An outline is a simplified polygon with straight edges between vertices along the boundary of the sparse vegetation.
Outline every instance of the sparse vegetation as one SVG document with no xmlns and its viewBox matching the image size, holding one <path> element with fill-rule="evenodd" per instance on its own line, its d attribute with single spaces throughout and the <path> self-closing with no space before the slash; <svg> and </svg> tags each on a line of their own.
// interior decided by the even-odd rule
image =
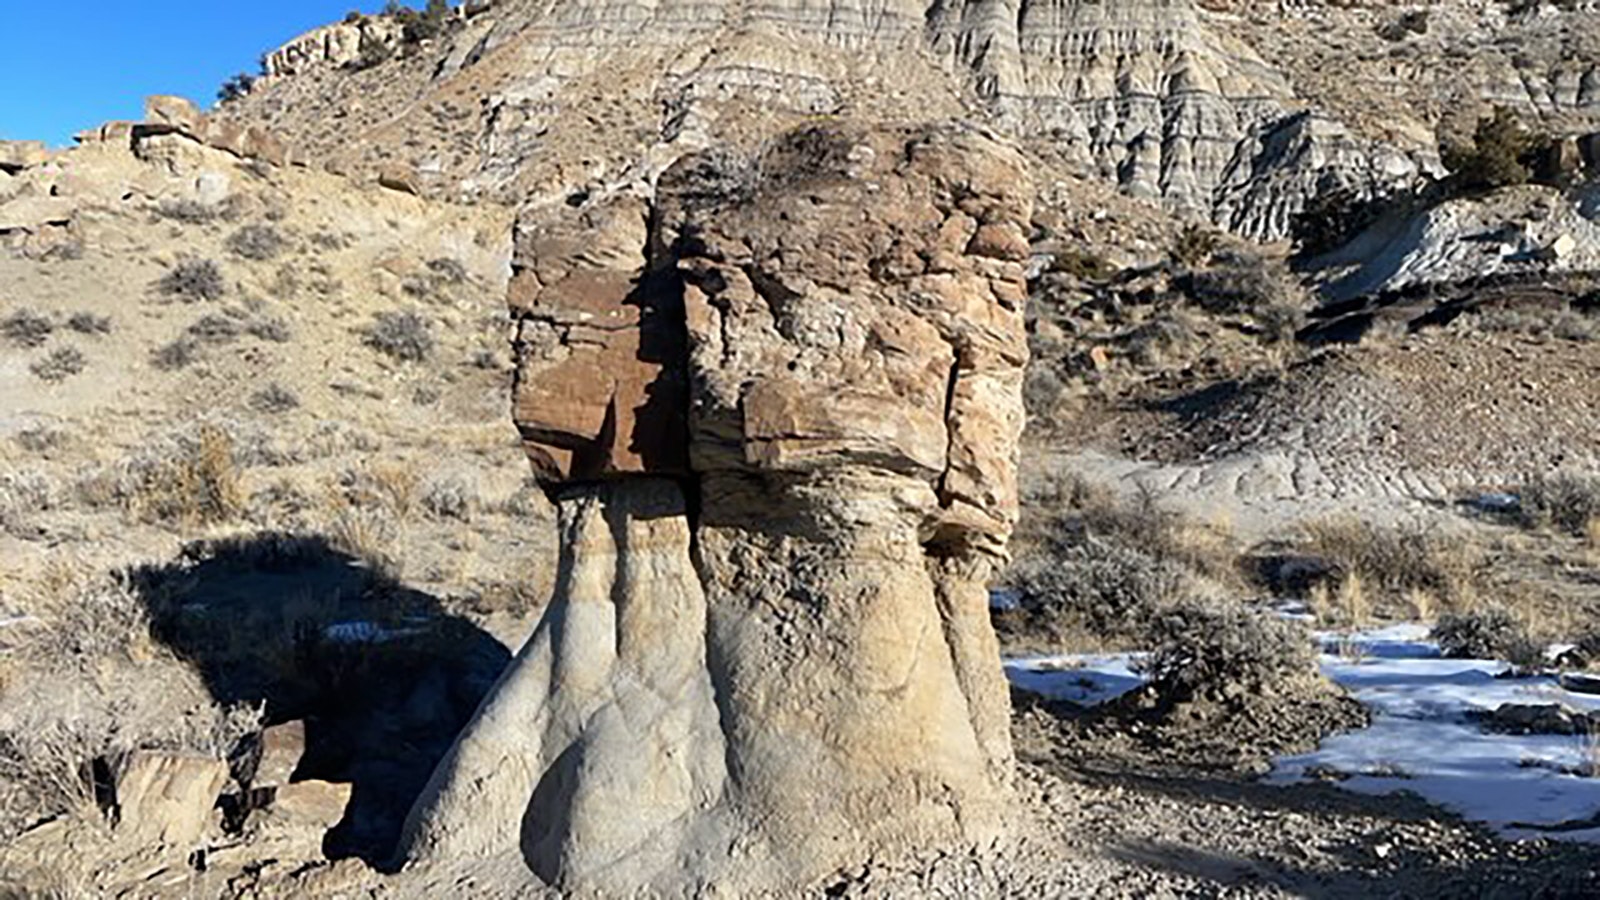
<svg viewBox="0 0 1600 900">
<path fill-rule="evenodd" d="M 192 258 L 179 261 L 177 265 L 158 281 L 157 289 L 162 294 L 188 302 L 219 299 L 225 292 L 225 283 L 219 266 L 213 260 Z"/>
<path fill-rule="evenodd" d="M 1431 633 L 1432 639 L 1438 642 L 1442 655 L 1451 658 L 1506 660 L 1523 667 L 1537 666 L 1542 660 L 1541 648 L 1533 641 L 1524 622 L 1503 608 L 1490 607 L 1476 610 L 1446 614 L 1439 619 Z"/>
<path fill-rule="evenodd" d="M 1073 248 L 1059 251 L 1051 258 L 1050 271 L 1066 274 L 1081 281 L 1094 282 L 1108 281 L 1118 273 L 1118 267 L 1103 257 L 1088 251 Z"/>
<path fill-rule="evenodd" d="M 423 10 L 419 11 L 404 5 L 398 0 L 389 0 L 384 10 L 384 14 L 395 18 L 400 22 L 402 29 L 402 41 L 407 44 L 414 44 L 437 37 L 444 29 L 449 19 L 450 9 L 448 0 L 428 0 Z"/>
<path fill-rule="evenodd" d="M 1526 183 L 1532 174 L 1527 158 L 1549 140 L 1527 130 L 1513 111 L 1505 107 L 1498 107 L 1491 116 L 1478 122 L 1470 144 L 1445 144 L 1440 157 L 1459 187 L 1465 190 L 1487 190 Z"/>
<path fill-rule="evenodd" d="M 1189 224 L 1184 227 L 1175 242 L 1172 252 L 1172 257 L 1181 264 L 1187 267 L 1194 267 L 1205 264 L 1221 245 L 1220 237 L 1214 230 L 1197 224 Z"/>
<path fill-rule="evenodd" d="M 1215 595 L 1241 584 L 1230 538 L 1222 529 L 1198 525 L 1159 509 L 1146 497 L 1127 503 L 1075 476 L 1050 483 L 1043 494 L 1031 498 L 1030 505 L 1057 511 L 1040 522 L 1031 523 L 1018 535 L 1026 547 L 1006 579 L 1018 595 L 1017 608 L 997 615 L 997 624 L 1011 643 L 1038 643 L 1057 647 L 1089 645 L 1146 646 L 1150 627 L 1159 611 L 1186 599 Z"/>
<path fill-rule="evenodd" d="M 67 327 L 73 331 L 86 335 L 103 335 L 111 333 L 113 325 L 112 317 L 85 311 L 80 311 L 70 316 L 67 322 Z"/>
<path fill-rule="evenodd" d="M 13 344 L 27 348 L 42 347 L 54 330 L 54 324 L 48 317 L 30 310 L 22 309 L 14 312 L 0 322 L 0 334 Z"/>
<path fill-rule="evenodd" d="M 181 337 L 152 350 L 150 363 L 159 371 L 175 371 L 185 368 L 200 359 L 199 345 L 191 338 Z"/>
<path fill-rule="evenodd" d="M 293 410 L 300 405 L 298 397 L 291 391 L 279 384 L 274 382 L 252 394 L 249 401 L 251 409 L 261 413 L 280 414 Z"/>
<path fill-rule="evenodd" d="M 272 316 L 254 318 L 245 325 L 245 331 L 250 335 L 262 340 L 278 343 L 285 343 L 291 341 L 293 336 L 292 330 L 286 320 L 280 317 Z"/>
<path fill-rule="evenodd" d="M 276 258 L 284 249 L 286 242 L 282 235 L 276 227 L 266 224 L 251 224 L 243 227 L 233 233 L 226 242 L 228 250 L 238 257 L 254 261 L 266 261 Z"/>
<path fill-rule="evenodd" d="M 1530 481 L 1521 488 L 1518 514 L 1523 526 L 1533 528 L 1554 528 L 1573 536 L 1591 538 L 1600 534 L 1600 476 L 1559 472 Z"/>
<path fill-rule="evenodd" d="M 208 313 L 189 325 L 185 332 L 194 342 L 204 344 L 226 344 L 236 340 L 242 328 L 236 319 L 222 314 Z"/>
<path fill-rule="evenodd" d="M 1153 650 L 1141 666 L 1149 676 L 1154 693 L 1165 703 L 1184 703 L 1203 696 L 1228 697 L 1243 692 L 1256 692 L 1294 678 L 1315 677 L 1315 652 L 1307 630 L 1300 624 L 1226 603 L 1205 603 L 1187 599 L 1157 611 L 1150 626 Z"/>
<path fill-rule="evenodd" d="M 422 507 L 435 518 L 468 521 L 478 505 L 478 494 L 464 479 L 457 477 L 447 477 L 433 480 L 426 485 L 421 497 Z"/>
<path fill-rule="evenodd" d="M 254 85 L 255 77 L 247 73 L 237 73 L 223 82 L 217 93 L 217 98 L 220 103 L 229 103 L 239 100 L 248 94 Z"/>
<path fill-rule="evenodd" d="M 1212 263 L 1204 268 L 1191 269 L 1180 281 L 1180 288 L 1193 303 L 1201 309 L 1214 314 L 1244 314 L 1254 318 L 1268 340 L 1274 342 L 1290 341 L 1304 322 L 1304 311 L 1309 305 L 1303 289 L 1295 282 L 1285 266 L 1256 252 L 1235 248 L 1206 254 Z"/>
<path fill-rule="evenodd" d="M 383 312 L 376 315 L 372 324 L 365 329 L 363 339 L 368 346 L 394 359 L 405 362 L 424 362 L 432 352 L 435 344 L 429 322 L 417 312 L 401 312 Z"/>
<path fill-rule="evenodd" d="M 157 207 L 156 212 L 160 218 L 188 224 L 203 224 L 215 221 L 222 213 L 217 206 L 203 203 L 192 199 L 163 200 Z"/>
<path fill-rule="evenodd" d="M 1389 41 L 1401 41 L 1412 35 L 1424 35 L 1429 31 L 1430 11 L 1426 9 L 1406 10 L 1392 20 L 1379 26 L 1378 31 L 1380 36 Z"/>
<path fill-rule="evenodd" d="M 85 356 L 76 347 L 63 346 L 56 348 L 43 358 L 30 365 L 30 371 L 41 380 L 51 383 L 58 383 L 73 375 L 81 373 L 87 364 Z"/>
</svg>

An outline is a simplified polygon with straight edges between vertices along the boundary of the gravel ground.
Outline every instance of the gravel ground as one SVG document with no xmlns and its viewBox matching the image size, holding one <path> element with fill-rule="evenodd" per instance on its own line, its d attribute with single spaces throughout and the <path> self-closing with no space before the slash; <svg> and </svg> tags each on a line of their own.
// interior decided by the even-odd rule
<svg viewBox="0 0 1600 900">
<path fill-rule="evenodd" d="M 1502 898 L 1600 897 L 1600 860 L 1589 846 L 1543 840 L 1510 842 L 1409 795 L 1361 796 L 1323 784 L 1267 785 L 1233 774 L 1180 767 L 1131 766 L 1117 758 L 1096 758 L 1092 747 L 1063 748 L 1046 713 L 1030 712 L 1018 716 L 1020 828 L 1012 844 L 969 855 L 946 855 L 906 867 L 870 866 L 834 887 L 832 894 L 849 897 L 1123 897 Z"/>
</svg>

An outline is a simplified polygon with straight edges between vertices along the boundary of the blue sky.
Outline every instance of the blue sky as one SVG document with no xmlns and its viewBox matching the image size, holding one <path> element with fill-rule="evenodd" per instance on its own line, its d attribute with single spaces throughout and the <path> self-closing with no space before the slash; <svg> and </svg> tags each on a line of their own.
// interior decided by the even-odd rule
<svg viewBox="0 0 1600 900">
<path fill-rule="evenodd" d="M 376 10 L 383 0 L 0 0 L 0 139 L 41 139 L 56 145 L 69 145 L 72 133 L 111 119 L 141 119 L 144 96 L 165 92 L 187 97 L 208 108 L 221 82 L 236 72 L 256 73 L 259 54 L 314 26 L 341 19 L 351 9 Z"/>
</svg>

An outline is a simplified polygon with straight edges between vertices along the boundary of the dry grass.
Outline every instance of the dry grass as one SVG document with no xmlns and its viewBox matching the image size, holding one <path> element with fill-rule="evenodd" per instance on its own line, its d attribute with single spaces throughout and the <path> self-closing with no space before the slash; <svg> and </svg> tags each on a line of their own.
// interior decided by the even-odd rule
<svg viewBox="0 0 1600 900">
<path fill-rule="evenodd" d="M 1375 617 L 1406 617 L 1424 609 L 1465 608 L 1473 603 L 1479 578 L 1480 557 L 1470 542 L 1446 538 L 1425 530 L 1384 527 L 1349 518 L 1315 520 L 1302 526 L 1303 538 L 1297 549 L 1327 566 L 1327 578 L 1310 588 L 1309 600 L 1314 612 L 1340 624 L 1363 625 Z"/>
<path fill-rule="evenodd" d="M 335 548 L 358 560 L 377 577 L 398 581 L 403 573 L 403 560 L 394 552 L 399 542 L 398 527 L 392 518 L 380 510 L 366 510 L 350 507 L 339 511 L 334 515 L 329 528 L 330 541 Z"/>
<path fill-rule="evenodd" d="M 223 759 L 240 736 L 258 727 L 261 710 L 245 707 L 226 709 L 215 705 L 194 671 L 154 640 L 147 603 L 127 578 L 83 574 L 88 567 L 75 560 L 56 559 L 25 585 L 24 600 L 34 619 L 27 627 L 10 629 L 4 725 L 0 727 L 0 840 L 43 818 L 78 812 L 95 822 L 93 763 L 110 762 L 130 749 L 149 748 L 201 753 Z"/>
<path fill-rule="evenodd" d="M 1591 547 L 1600 547 L 1600 476 L 1562 472 L 1536 479 L 1524 485 L 1520 492 L 1520 522 L 1525 527 L 1535 529 L 1554 529 L 1573 536 L 1584 538 Z"/>
</svg>

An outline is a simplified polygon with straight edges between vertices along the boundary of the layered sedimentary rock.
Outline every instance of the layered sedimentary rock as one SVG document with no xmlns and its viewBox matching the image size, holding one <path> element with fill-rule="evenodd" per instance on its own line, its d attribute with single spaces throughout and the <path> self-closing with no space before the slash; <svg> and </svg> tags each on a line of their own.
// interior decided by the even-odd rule
<svg viewBox="0 0 1600 900">
<path fill-rule="evenodd" d="M 1361 193 L 1417 172 L 1415 160 L 1347 133 L 1301 132 L 1293 142 L 1281 137 L 1299 117 L 1294 92 L 1282 75 L 1245 45 L 1210 27 L 1190 0 L 995 2 L 991 0 L 914 0 L 815 7 L 789 4 L 673 3 L 637 7 L 608 0 L 588 0 L 533 13 L 518 38 L 533 74 L 490 102 L 488 176 L 510 179 L 524 148 L 560 129 L 563 87 L 594 68 L 653 59 L 656 96 L 673 104 L 678 119 L 701 119 L 712 132 L 730 127 L 715 109 L 718 101 L 743 96 L 794 114 L 828 113 L 872 107 L 852 83 L 886 77 L 911 106 L 928 104 L 942 78 L 959 83 L 1007 133 L 1049 141 L 1054 153 L 1128 191 L 1253 236 L 1278 237 L 1325 174 Z M 891 75 L 916 56 L 934 58 L 942 68 L 904 79 Z M 860 56 L 854 65 L 841 65 L 840 51 Z"/>
<path fill-rule="evenodd" d="M 245 120 L 256 110 L 284 129 L 326 134 L 315 149 L 369 162 L 397 157 L 431 172 L 430 189 L 510 199 L 556 199 L 571 191 L 653 181 L 677 156 L 728 141 L 748 148 L 812 115 L 836 115 L 894 123 L 965 114 L 980 119 L 1067 165 L 1059 175 L 1085 174 L 1115 182 L 1125 191 L 1252 236 L 1280 237 L 1307 197 L 1328 181 L 1363 195 L 1437 164 L 1430 137 L 1387 147 L 1369 129 L 1336 127 L 1339 119 L 1310 105 L 1280 58 L 1265 59 L 1237 35 L 1261 31 L 1236 17 L 1200 9 L 1192 0 L 1048 0 L 912 0 L 742 3 L 731 0 L 583 0 L 559 3 L 505 2 L 445 38 L 430 76 L 405 75 L 405 92 L 372 109 L 373 80 L 319 80 L 328 92 L 351 91 L 340 105 L 350 125 L 329 131 L 325 112 L 293 125 L 313 107 L 301 89 L 268 86 L 227 113 Z M 413 154 L 395 147 L 412 145 L 418 131 L 448 135 Z M 1581 74 L 1551 95 L 1582 100 L 1585 81 Z M 474 118 L 454 111 L 464 92 L 483 100 Z"/>
<path fill-rule="evenodd" d="M 520 323 L 516 417 L 537 470 L 559 503 L 562 557 L 555 595 L 535 633 L 440 767 L 409 819 L 400 852 L 415 865 L 517 856 L 531 877 L 568 889 L 663 894 L 796 888 L 865 858 L 992 840 L 1003 831 L 1011 771 L 1007 694 L 987 613 L 986 577 L 1002 554 L 1016 514 L 1015 455 L 1021 424 L 1025 231 L 1032 191 L 1021 156 L 986 133 L 954 127 L 879 131 L 830 125 L 788 134 L 755 159 L 725 152 L 691 156 L 665 173 L 653 200 L 618 195 L 520 227 L 512 308 Z"/>
</svg>

